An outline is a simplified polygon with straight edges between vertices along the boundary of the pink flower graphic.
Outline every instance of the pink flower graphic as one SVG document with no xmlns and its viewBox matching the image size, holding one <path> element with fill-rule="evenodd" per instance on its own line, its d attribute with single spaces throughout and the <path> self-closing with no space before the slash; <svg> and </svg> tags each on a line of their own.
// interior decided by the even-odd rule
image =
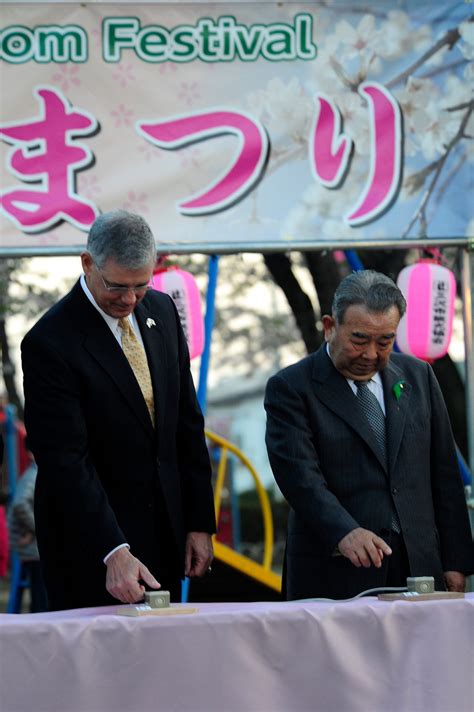
<svg viewBox="0 0 474 712">
<path fill-rule="evenodd" d="M 111 115 L 115 120 L 115 127 L 117 128 L 123 125 L 126 126 L 131 126 L 134 113 L 132 110 L 127 109 L 124 104 L 120 104 L 116 110 L 111 111 Z"/>
<path fill-rule="evenodd" d="M 196 100 L 200 98 L 200 94 L 198 90 L 197 82 L 182 82 L 180 86 L 180 91 L 177 97 L 184 102 L 187 106 L 191 106 Z"/>
<path fill-rule="evenodd" d="M 199 168 L 199 160 L 201 152 L 200 148 L 194 146 L 190 147 L 181 149 L 180 154 L 180 163 L 181 167 L 186 168 L 190 167 L 195 168 Z"/>
<path fill-rule="evenodd" d="M 126 210 L 139 214 L 148 212 L 147 201 L 148 197 L 146 193 L 138 193 L 134 191 L 129 191 L 127 194 L 127 200 L 124 202 L 123 207 Z"/>
<path fill-rule="evenodd" d="M 102 188 L 100 184 L 99 180 L 96 176 L 84 173 L 80 173 L 78 176 L 78 185 L 80 194 L 91 200 L 95 202 L 95 200 L 102 191 Z"/>
<path fill-rule="evenodd" d="M 55 83 L 59 85 L 64 92 L 68 91 L 70 87 L 77 86 L 81 85 L 81 81 L 78 76 L 79 71 L 79 67 L 76 65 L 69 67 L 65 65 L 60 67 L 59 71 L 52 75 L 52 78 Z"/>
<path fill-rule="evenodd" d="M 147 162 L 163 159 L 163 151 L 159 148 L 151 144 L 147 141 L 139 146 L 138 150 L 142 155 Z"/>
<path fill-rule="evenodd" d="M 159 69 L 158 68 L 159 73 L 163 75 L 169 73 L 176 73 L 177 69 L 178 69 L 176 64 L 171 62 L 167 62 L 160 64 Z"/>
<path fill-rule="evenodd" d="M 132 64 L 119 64 L 116 69 L 116 70 L 112 75 L 115 80 L 119 83 L 122 88 L 126 88 L 128 84 L 133 83 L 136 79 L 136 78 L 133 72 L 133 68 Z"/>
</svg>

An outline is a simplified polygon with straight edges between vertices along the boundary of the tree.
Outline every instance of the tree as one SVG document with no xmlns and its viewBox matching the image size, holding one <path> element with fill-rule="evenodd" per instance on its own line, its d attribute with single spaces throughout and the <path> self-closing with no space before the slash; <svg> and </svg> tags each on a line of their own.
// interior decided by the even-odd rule
<svg viewBox="0 0 474 712">
<path fill-rule="evenodd" d="M 56 301 L 59 293 L 58 288 L 49 286 L 45 287 L 41 282 L 41 274 L 33 274 L 29 272 L 30 264 L 30 259 L 13 259 L 5 258 L 0 260 L 0 342 L 3 377 L 8 402 L 16 407 L 19 419 L 23 419 L 23 399 L 17 389 L 15 368 L 8 336 L 8 318 L 19 315 L 29 318 L 36 317 Z"/>
</svg>

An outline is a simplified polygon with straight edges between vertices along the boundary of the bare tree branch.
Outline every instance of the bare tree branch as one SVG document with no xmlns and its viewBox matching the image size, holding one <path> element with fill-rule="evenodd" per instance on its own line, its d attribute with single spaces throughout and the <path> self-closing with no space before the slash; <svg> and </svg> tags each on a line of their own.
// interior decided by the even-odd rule
<svg viewBox="0 0 474 712">
<path fill-rule="evenodd" d="M 298 327 L 308 353 L 315 351 L 322 342 L 322 338 L 316 328 L 316 321 L 314 309 L 310 299 L 306 293 L 304 292 L 292 270 L 291 262 L 287 255 L 279 253 L 264 254 L 264 261 L 273 278 L 284 293 L 295 318 Z"/>
<path fill-rule="evenodd" d="M 462 120 L 458 131 L 446 147 L 446 150 L 439 160 L 432 180 L 422 199 L 421 203 L 412 218 L 408 226 L 401 237 L 403 238 L 407 237 L 412 227 L 418 220 L 422 223 L 426 223 L 426 217 L 425 213 L 426 207 L 433 193 L 434 189 L 449 155 L 457 143 L 463 138 L 465 138 L 465 128 L 474 109 L 474 101 L 470 101 L 468 110 L 467 110 Z"/>
<path fill-rule="evenodd" d="M 385 83 L 386 88 L 391 88 L 397 84 L 402 83 L 407 79 L 420 67 L 441 49 L 447 45 L 451 49 L 460 38 L 460 34 L 458 28 L 454 28 L 447 31 L 443 37 L 439 40 L 416 61 L 405 70 L 391 80 Z"/>
</svg>

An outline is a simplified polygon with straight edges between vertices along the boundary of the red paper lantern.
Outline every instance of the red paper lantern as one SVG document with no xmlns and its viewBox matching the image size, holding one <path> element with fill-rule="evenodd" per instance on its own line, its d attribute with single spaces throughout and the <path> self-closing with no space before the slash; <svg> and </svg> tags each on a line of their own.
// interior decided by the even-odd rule
<svg viewBox="0 0 474 712">
<path fill-rule="evenodd" d="M 191 359 L 201 355 L 204 347 L 204 329 L 201 308 L 201 298 L 198 286 L 193 276 L 188 272 L 173 266 L 158 270 L 153 274 L 152 285 L 154 289 L 168 294 L 173 300 L 176 306 L 187 341 Z"/>
<path fill-rule="evenodd" d="M 456 283 L 452 272 L 440 264 L 437 259 L 420 259 L 416 264 L 406 267 L 400 272 L 397 283 L 407 302 L 407 310 L 398 327 L 396 340 L 398 348 L 404 353 L 429 361 L 442 357 L 447 353 L 451 339 L 455 305 Z"/>
</svg>

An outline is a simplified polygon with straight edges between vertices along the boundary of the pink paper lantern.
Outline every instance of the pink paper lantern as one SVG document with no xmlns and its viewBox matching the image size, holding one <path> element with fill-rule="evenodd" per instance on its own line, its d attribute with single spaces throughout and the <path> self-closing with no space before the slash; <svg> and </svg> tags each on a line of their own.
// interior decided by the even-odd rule
<svg viewBox="0 0 474 712">
<path fill-rule="evenodd" d="M 429 361 L 440 358 L 447 353 L 451 339 L 455 305 L 456 283 L 452 272 L 433 259 L 423 259 L 413 265 L 406 267 L 400 272 L 397 283 L 407 302 L 407 310 L 398 327 L 396 340 L 398 348 L 404 353 Z"/>
<path fill-rule="evenodd" d="M 173 300 L 176 306 L 187 341 L 191 360 L 202 354 L 204 346 L 204 331 L 201 307 L 201 298 L 198 286 L 193 276 L 188 272 L 174 266 L 158 271 L 153 275 L 152 284 L 154 289 L 168 294 Z"/>
</svg>

